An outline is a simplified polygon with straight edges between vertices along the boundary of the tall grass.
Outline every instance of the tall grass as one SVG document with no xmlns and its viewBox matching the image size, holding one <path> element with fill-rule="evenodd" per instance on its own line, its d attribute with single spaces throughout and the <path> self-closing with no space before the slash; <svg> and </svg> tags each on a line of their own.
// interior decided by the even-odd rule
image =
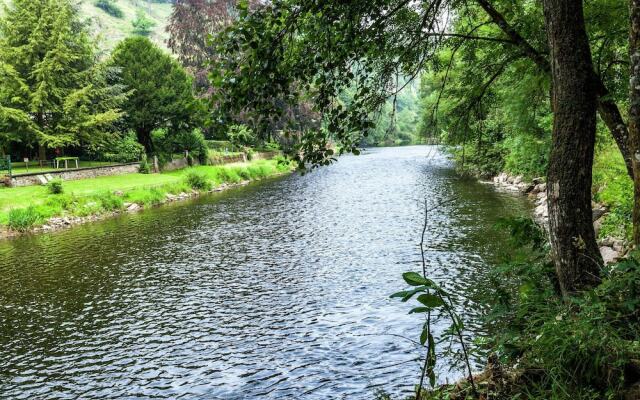
<svg viewBox="0 0 640 400">
<path fill-rule="evenodd" d="M 47 219 L 47 215 L 41 211 L 37 206 L 30 206 L 26 208 L 13 209 L 8 212 L 7 224 L 10 229 L 18 231 L 25 231 L 36 225 L 41 224 Z"/>
</svg>

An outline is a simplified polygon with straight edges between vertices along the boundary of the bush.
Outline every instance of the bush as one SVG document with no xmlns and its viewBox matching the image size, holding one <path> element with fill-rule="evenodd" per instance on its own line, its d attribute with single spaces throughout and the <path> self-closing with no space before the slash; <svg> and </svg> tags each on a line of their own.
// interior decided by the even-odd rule
<svg viewBox="0 0 640 400">
<path fill-rule="evenodd" d="M 252 176 L 249 170 L 245 168 L 240 168 L 238 171 L 238 175 L 244 180 L 249 180 L 253 177 Z"/>
<path fill-rule="evenodd" d="M 95 2 L 95 6 L 101 9 L 111 16 L 118 18 L 123 18 L 124 14 L 122 10 L 115 4 L 113 0 L 98 0 Z"/>
<path fill-rule="evenodd" d="M 136 12 L 136 19 L 132 21 L 133 33 L 143 36 L 148 36 L 151 32 L 152 28 L 156 25 L 155 22 L 147 17 L 143 10 L 139 9 Z"/>
<path fill-rule="evenodd" d="M 111 151 L 103 153 L 102 157 L 105 161 L 109 161 L 123 163 L 139 161 L 144 153 L 145 149 L 140 143 L 138 143 L 136 134 L 130 131 L 121 138 L 112 143 L 109 147 Z"/>
<path fill-rule="evenodd" d="M 64 192 L 63 181 L 62 179 L 58 178 L 52 180 L 47 183 L 47 189 L 50 194 L 54 194 L 56 195 L 61 194 Z"/>
<path fill-rule="evenodd" d="M 99 194 L 93 197 L 100 204 L 102 209 L 106 211 L 111 211 L 120 210 L 124 208 L 124 201 L 121 196 L 120 196 L 108 191 Z"/>
<path fill-rule="evenodd" d="M 515 137 L 506 139 L 502 146 L 505 150 L 505 170 L 510 173 L 523 176 L 528 179 L 540 176 L 545 176 L 546 174 L 550 150 L 550 140 L 537 139 L 529 135 L 520 135 Z"/>
<path fill-rule="evenodd" d="M 227 136 L 230 142 L 235 146 L 239 147 L 252 145 L 255 141 L 255 136 L 252 130 L 248 127 L 244 125 L 231 125 L 227 132 Z"/>
<path fill-rule="evenodd" d="M 502 151 L 498 146 L 487 146 L 479 149 L 475 144 L 462 147 L 452 147 L 448 150 L 453 154 L 457 167 L 464 167 L 465 171 L 469 171 L 474 174 L 479 176 L 486 177 L 494 176 L 501 172 L 504 168 L 504 163 Z"/>
<path fill-rule="evenodd" d="M 127 200 L 133 203 L 145 206 L 152 206 L 160 204 L 164 202 L 166 198 L 166 193 L 160 189 L 156 188 L 150 189 L 140 189 L 129 192 L 126 196 Z"/>
<path fill-rule="evenodd" d="M 182 152 L 186 150 L 189 151 L 189 156 L 193 157 L 193 159 L 197 159 L 200 163 L 205 164 L 207 160 L 208 150 L 207 142 L 202 132 L 198 129 L 192 130 L 194 131 L 178 133 L 173 140 L 173 151 Z"/>
<path fill-rule="evenodd" d="M 144 174 L 149 174 L 151 171 L 151 167 L 148 161 L 146 154 L 143 154 L 140 164 L 139 171 L 139 173 Z"/>
<path fill-rule="evenodd" d="M 192 188 L 196 190 L 201 190 L 206 191 L 211 190 L 212 186 L 211 182 L 210 182 L 205 174 L 194 171 L 190 171 L 186 174 L 185 179 L 186 183 Z"/>
<path fill-rule="evenodd" d="M 487 300 L 494 305 L 489 321 L 495 334 L 488 341 L 488 351 L 496 352 L 506 365 L 514 365 L 525 374 L 521 380 L 526 382 L 525 386 L 512 388 L 517 393 L 528 393 L 524 398 L 547 399 L 590 399 L 623 398 L 624 387 L 635 383 L 635 378 L 626 374 L 626 370 L 640 354 L 640 253 L 635 252 L 627 259 L 604 271 L 603 282 L 597 287 L 565 302 L 560 294 L 553 266 L 546 258 L 548 246 L 532 238 L 546 237 L 531 233 L 529 229 L 516 229 L 511 231 L 520 238 L 512 243 L 515 250 L 527 243 L 537 256 L 511 261 L 497 269 L 491 280 L 495 290 L 487 295 Z"/>
<path fill-rule="evenodd" d="M 631 218 L 633 206 L 633 181 L 629 179 L 624 161 L 615 144 L 611 143 L 597 150 L 593 170 L 593 178 L 594 200 L 602 203 L 611 210 L 604 218 L 603 225 L 599 233 L 601 237 L 612 236 L 630 239 L 632 235 L 632 225 Z"/>
<path fill-rule="evenodd" d="M 24 232 L 36 225 L 43 223 L 46 220 L 47 216 L 42 213 L 36 206 L 30 206 L 26 208 L 13 209 L 9 211 L 7 224 L 9 228 L 18 231 Z"/>
</svg>

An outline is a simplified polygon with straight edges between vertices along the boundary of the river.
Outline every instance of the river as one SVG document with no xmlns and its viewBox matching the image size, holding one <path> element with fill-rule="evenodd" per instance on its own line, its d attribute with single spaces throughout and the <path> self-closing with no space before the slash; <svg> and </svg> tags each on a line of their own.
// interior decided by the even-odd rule
<svg viewBox="0 0 640 400">
<path fill-rule="evenodd" d="M 371 399 L 377 387 L 396 395 L 407 395 L 416 382 L 419 372 L 416 345 L 395 335 L 418 339 L 422 319 L 407 313 L 411 305 L 387 298 L 391 293 L 404 289 L 401 272 L 420 269 L 419 243 L 425 199 L 431 205 L 454 198 L 430 214 L 426 255 L 431 276 L 457 294 L 469 337 L 487 335 L 478 319 L 485 308 L 473 299 L 488 285 L 486 274 L 499 255 L 509 251 L 503 233 L 493 227 L 499 217 L 525 214 L 529 207 L 524 199 L 496 192 L 491 186 L 458 177 L 446 157 L 433 146 L 370 149 L 360 156 L 344 156 L 337 163 L 305 175 L 295 174 L 200 198 L 53 233 L 25 236 L 0 242 L 0 399 L 111 399 L 134 398 L 209 399 Z M 449 371 L 440 359 L 439 381 L 457 378 L 460 368 Z"/>
</svg>

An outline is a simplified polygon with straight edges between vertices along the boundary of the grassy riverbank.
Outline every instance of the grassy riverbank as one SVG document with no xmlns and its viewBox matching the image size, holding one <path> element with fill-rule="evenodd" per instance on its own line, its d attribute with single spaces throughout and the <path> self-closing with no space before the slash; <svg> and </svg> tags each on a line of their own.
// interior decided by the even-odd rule
<svg viewBox="0 0 640 400">
<path fill-rule="evenodd" d="M 290 171 L 290 165 L 277 160 L 259 160 L 254 162 L 232 164 L 221 166 L 199 166 L 182 170 L 158 174 L 130 174 L 64 182 L 61 194 L 52 194 L 47 186 L 35 186 L 0 189 L 0 227 L 10 231 L 27 231 L 44 224 L 53 217 L 87 217 L 122 211 L 128 208 L 146 207 L 160 204 L 178 195 L 211 190 L 226 184 L 236 184 L 241 182 L 261 179 Z"/>
</svg>

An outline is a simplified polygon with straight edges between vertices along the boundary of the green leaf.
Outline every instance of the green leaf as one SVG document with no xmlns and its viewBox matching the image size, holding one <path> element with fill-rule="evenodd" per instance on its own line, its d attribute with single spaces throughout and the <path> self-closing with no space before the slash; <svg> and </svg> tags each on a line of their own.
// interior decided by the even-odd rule
<svg viewBox="0 0 640 400">
<path fill-rule="evenodd" d="M 423 292 L 429 288 L 425 286 L 421 286 L 407 291 L 402 291 L 395 293 L 390 296 L 392 298 L 402 298 L 402 302 L 404 302 L 408 301 L 411 297 L 417 293 L 422 292 Z"/>
<path fill-rule="evenodd" d="M 423 285 L 431 287 L 435 284 L 430 280 L 425 278 L 419 274 L 415 272 L 406 272 L 404 273 L 403 274 L 403 278 L 409 285 L 414 286 L 419 286 Z"/>
<path fill-rule="evenodd" d="M 425 323 L 422 330 L 420 338 L 420 344 L 423 345 L 426 343 L 428 335 L 429 335 L 428 325 Z"/>
<path fill-rule="evenodd" d="M 428 343 L 429 351 L 427 357 L 428 357 L 427 368 L 427 372 L 429 377 L 430 385 L 435 388 L 436 379 L 435 372 L 436 357 L 435 348 L 435 341 L 432 335 L 430 333 L 428 336 Z"/>
<path fill-rule="evenodd" d="M 417 299 L 418 301 L 426 306 L 431 308 L 435 308 L 440 307 L 444 305 L 444 301 L 439 297 L 431 294 L 421 294 Z"/>
<path fill-rule="evenodd" d="M 409 314 L 418 313 L 425 313 L 431 311 L 431 308 L 427 307 L 416 307 L 409 311 Z"/>
</svg>

